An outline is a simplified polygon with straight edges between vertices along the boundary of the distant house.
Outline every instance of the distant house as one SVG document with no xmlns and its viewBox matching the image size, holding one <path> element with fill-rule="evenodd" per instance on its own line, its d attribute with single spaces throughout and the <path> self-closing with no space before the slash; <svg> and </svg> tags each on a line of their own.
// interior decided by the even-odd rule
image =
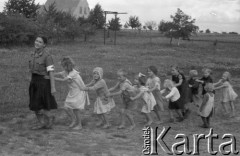
<svg viewBox="0 0 240 156">
<path fill-rule="evenodd" d="M 55 2 L 56 6 L 56 7 L 58 10 L 59 11 L 69 12 L 74 16 L 77 18 L 82 17 L 87 18 L 89 16 L 90 10 L 89 5 L 87 1 L 88 0 L 47 0 L 46 4 L 45 2 L 45 7 L 48 8 L 48 6 Z M 40 11 L 41 13 L 43 10 L 43 8 L 41 8 Z"/>
</svg>

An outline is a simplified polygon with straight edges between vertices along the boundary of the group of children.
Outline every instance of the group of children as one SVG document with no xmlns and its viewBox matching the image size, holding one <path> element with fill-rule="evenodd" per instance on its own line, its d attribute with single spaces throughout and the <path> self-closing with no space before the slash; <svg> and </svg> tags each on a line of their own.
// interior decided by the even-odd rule
<svg viewBox="0 0 240 156">
<path fill-rule="evenodd" d="M 164 106 L 168 101 L 168 106 L 170 118 L 170 122 L 178 121 L 182 121 L 187 118 L 190 112 L 189 105 L 190 103 L 194 103 L 199 108 L 198 113 L 202 118 L 205 128 L 210 126 L 209 121 L 214 109 L 214 100 L 215 90 L 222 89 L 222 102 L 226 115 L 228 112 L 227 103 L 229 103 L 232 111 L 231 116 L 232 118 L 235 114 L 235 109 L 233 103 L 237 96 L 230 83 L 230 72 L 224 72 L 223 76 L 217 83 L 213 83 L 211 76 L 211 70 L 207 69 L 203 70 L 203 77 L 198 80 L 198 72 L 194 70 L 189 71 L 190 78 L 188 81 L 176 66 L 171 68 L 172 79 L 166 79 L 163 84 L 164 89 L 161 89 L 161 81 L 158 76 L 158 69 L 154 66 L 149 66 L 147 69 L 147 76 L 141 73 L 135 75 L 133 85 L 127 78 L 127 73 L 125 70 L 121 69 L 117 71 L 118 82 L 109 90 L 103 77 L 103 69 L 97 66 L 93 71 L 93 79 L 89 84 L 85 85 L 80 75 L 74 68 L 74 61 L 69 57 L 64 57 L 61 62 L 64 71 L 55 74 L 55 80 L 68 82 L 69 92 L 65 101 L 64 106 L 66 113 L 70 116 L 72 121 L 69 126 L 77 131 L 82 128 L 80 113 L 80 110 L 83 110 L 86 104 L 90 104 L 88 94 L 91 91 L 95 91 L 97 95 L 97 98 L 94 104 L 94 112 L 99 116 L 99 122 L 96 126 L 103 126 L 103 128 L 109 128 L 110 124 L 107 115 L 115 106 L 114 96 L 120 96 L 122 100 L 122 104 L 118 104 L 118 108 L 121 110 L 120 117 L 121 122 L 118 128 L 121 129 L 125 128 L 125 119 L 128 119 L 130 123 L 129 130 L 134 129 L 135 125 L 133 114 L 132 112 L 142 106 L 141 111 L 145 116 L 147 120 L 145 126 L 149 126 L 153 123 L 152 112 L 156 114 L 158 121 L 155 123 L 159 124 L 162 123 L 161 112 L 165 110 Z M 178 113 L 178 118 L 174 118 L 173 112 Z"/>
</svg>

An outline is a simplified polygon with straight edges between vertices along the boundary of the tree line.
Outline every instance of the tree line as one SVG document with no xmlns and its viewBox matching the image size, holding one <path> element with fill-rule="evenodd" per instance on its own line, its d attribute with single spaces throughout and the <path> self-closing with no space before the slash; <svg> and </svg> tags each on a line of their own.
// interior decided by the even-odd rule
<svg viewBox="0 0 240 156">
<path fill-rule="evenodd" d="M 162 20 L 158 25 L 155 21 L 148 21 L 143 24 L 141 24 L 139 17 L 135 16 L 130 16 L 127 22 L 123 25 L 120 22 L 120 17 L 113 18 L 108 21 L 105 21 L 104 12 L 100 4 L 96 4 L 94 8 L 90 12 L 89 16 L 86 18 L 80 17 L 76 18 L 69 12 L 63 12 L 58 10 L 55 3 L 50 4 L 48 7 L 42 6 L 43 11 L 39 12 L 40 5 L 35 3 L 35 0 L 8 0 L 5 4 L 4 10 L 0 14 L 0 45 L 11 44 L 23 44 L 21 43 L 31 44 L 34 40 L 34 39 L 38 34 L 42 34 L 46 36 L 53 41 L 73 40 L 76 38 L 83 37 L 86 42 L 89 36 L 90 35 L 94 35 L 97 29 L 106 29 L 116 31 L 120 30 L 123 26 L 125 29 L 134 29 L 139 31 L 144 30 L 157 30 L 165 36 L 170 38 L 170 45 L 173 38 L 180 40 L 180 38 L 189 40 L 191 36 L 197 32 L 202 32 L 204 31 L 199 31 L 199 27 L 195 25 L 195 20 L 178 8 L 176 14 L 170 16 L 172 21 L 166 21 Z M 210 29 L 206 29 L 206 33 L 210 33 Z M 232 35 L 237 33 L 231 32 Z"/>
</svg>

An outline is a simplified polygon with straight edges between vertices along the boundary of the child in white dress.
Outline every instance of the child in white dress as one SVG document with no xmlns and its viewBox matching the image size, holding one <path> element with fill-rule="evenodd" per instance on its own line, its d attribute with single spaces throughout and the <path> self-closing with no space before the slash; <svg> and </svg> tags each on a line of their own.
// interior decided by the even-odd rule
<svg viewBox="0 0 240 156">
<path fill-rule="evenodd" d="M 99 116 L 100 122 L 96 125 L 99 126 L 103 125 L 103 128 L 109 128 L 110 126 L 110 124 L 108 120 L 107 119 L 106 114 L 110 112 L 112 108 L 116 107 L 115 106 L 115 103 L 113 99 L 109 97 L 109 91 L 105 81 L 103 78 L 103 69 L 99 67 L 96 67 L 93 71 L 93 79 L 90 84 L 86 85 L 87 87 L 83 90 L 90 91 L 96 91 L 97 95 L 97 98 L 94 105 L 94 113 L 95 113 Z"/>
<path fill-rule="evenodd" d="M 210 126 L 210 117 L 212 116 L 214 108 L 214 95 L 213 90 L 214 92 L 214 87 L 212 83 L 206 83 L 206 85 L 204 87 L 205 91 L 206 91 L 204 95 L 203 96 L 203 102 L 201 106 L 200 105 L 199 114 L 200 115 L 202 119 L 204 124 L 203 125 L 202 127 L 205 128 L 209 128 Z"/>
<path fill-rule="evenodd" d="M 156 106 L 156 101 L 153 95 L 145 85 L 146 83 L 145 75 L 139 73 L 139 75 L 135 76 L 134 83 L 136 84 L 140 91 L 135 97 L 131 97 L 131 100 L 135 100 L 139 98 L 141 98 L 143 102 L 143 106 L 141 112 L 145 114 L 147 120 L 147 124 L 146 122 L 145 126 L 150 126 L 152 124 L 153 120 L 151 116 L 151 111 L 155 110 L 154 109 L 155 104 Z"/>
<path fill-rule="evenodd" d="M 161 85 L 161 81 L 159 77 L 157 77 L 157 72 L 158 74 L 157 68 L 154 66 L 149 66 L 147 70 L 148 74 L 148 78 L 146 84 L 146 85 L 149 89 L 150 93 L 151 91 L 155 99 L 157 104 L 154 108 L 154 112 L 156 113 L 158 120 L 158 124 L 162 123 L 160 112 L 160 111 L 164 111 L 164 106 L 163 108 L 164 101 L 162 96 L 160 92 Z"/>
<path fill-rule="evenodd" d="M 80 115 L 80 110 L 84 110 L 85 104 L 89 104 L 89 100 L 87 92 L 83 91 L 85 85 L 81 77 L 78 72 L 74 69 L 74 61 L 69 57 L 64 57 L 61 62 L 61 64 L 64 69 L 64 71 L 57 73 L 55 73 L 55 76 L 60 75 L 61 76 L 64 78 L 57 78 L 55 77 L 55 80 L 68 82 L 67 83 L 69 90 L 69 91 L 64 104 L 64 110 L 65 108 L 67 114 L 71 117 L 72 122 L 70 125 L 71 128 L 74 127 L 73 129 L 77 130 L 82 129 L 82 127 Z M 73 111 L 73 115 L 72 113 Z"/>
<path fill-rule="evenodd" d="M 231 76 L 229 72 L 224 72 L 222 76 L 222 80 L 221 78 L 217 83 L 214 84 L 215 88 L 215 90 L 222 89 L 222 97 L 221 102 L 223 106 L 225 113 L 226 114 L 228 114 L 229 113 L 227 108 L 227 104 L 229 103 L 232 111 L 230 117 L 234 117 L 235 115 L 235 109 L 234 102 L 236 99 L 238 95 L 236 93 L 233 89 L 233 88 L 229 81 Z"/>
</svg>

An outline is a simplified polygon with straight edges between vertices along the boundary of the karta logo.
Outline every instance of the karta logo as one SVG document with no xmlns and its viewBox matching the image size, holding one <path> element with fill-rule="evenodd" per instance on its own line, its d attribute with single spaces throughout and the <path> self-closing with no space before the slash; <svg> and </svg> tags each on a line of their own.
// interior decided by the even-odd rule
<svg viewBox="0 0 240 156">
<path fill-rule="evenodd" d="M 209 134 L 205 135 L 206 134 L 193 134 L 193 149 L 191 150 L 189 146 L 189 137 L 184 134 L 176 134 L 176 136 L 172 139 L 177 141 L 171 145 L 165 142 L 163 138 L 167 138 L 167 135 L 171 128 L 172 127 L 165 128 L 164 126 L 160 134 L 158 136 L 158 127 L 156 127 L 154 131 L 154 129 L 150 127 L 147 127 L 143 129 L 144 135 L 143 134 L 144 142 L 143 151 L 142 151 L 144 155 L 158 155 L 158 150 L 163 150 L 166 154 L 171 155 L 181 155 L 186 154 L 191 155 L 200 155 L 199 147 L 199 143 L 201 139 L 207 139 L 207 143 L 206 147 L 209 154 L 213 155 L 217 155 L 219 153 L 223 155 L 231 155 L 229 154 L 237 155 L 240 153 L 239 152 L 236 148 L 236 144 L 237 142 L 235 137 L 231 134 L 224 134 L 221 138 L 223 142 L 218 146 L 218 151 L 216 151 L 213 147 L 214 143 L 214 139 L 219 139 L 219 138 L 218 134 L 214 134 L 212 127 L 209 131 Z"/>
</svg>

